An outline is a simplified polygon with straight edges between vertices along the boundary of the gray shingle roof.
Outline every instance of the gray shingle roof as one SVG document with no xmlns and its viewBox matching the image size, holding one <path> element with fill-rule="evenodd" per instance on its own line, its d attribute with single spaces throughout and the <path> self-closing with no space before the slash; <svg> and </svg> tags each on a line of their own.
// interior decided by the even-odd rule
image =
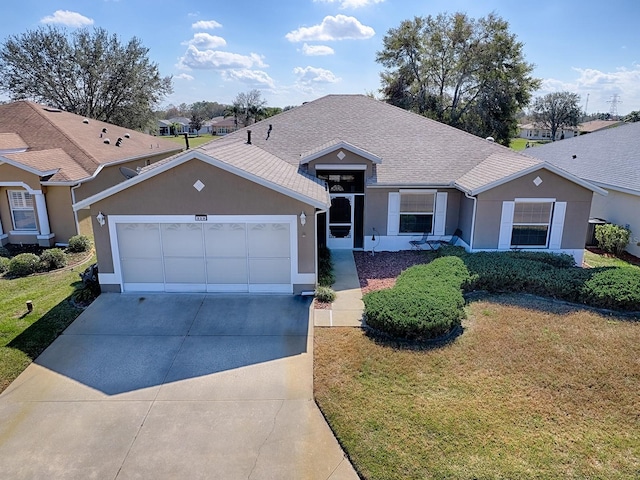
<svg viewBox="0 0 640 480">
<path fill-rule="evenodd" d="M 534 167 L 544 165 L 544 162 L 540 160 L 523 156 L 516 153 L 507 151 L 493 154 L 461 177 L 456 181 L 456 185 L 462 189 L 472 194 L 483 188 L 500 182 L 506 179 L 517 175 Z"/>
<path fill-rule="evenodd" d="M 246 129 L 252 130 L 252 143 L 294 165 L 298 165 L 302 156 L 333 142 L 337 139 L 366 150 L 382 160 L 377 167 L 377 183 L 392 185 L 414 184 L 435 185 L 448 185 L 493 154 L 509 149 L 454 128 L 363 95 L 329 95 L 287 111 L 228 135 L 246 139 Z M 266 140 L 269 123 L 273 126 L 270 137 Z"/>
<path fill-rule="evenodd" d="M 585 180 L 607 187 L 611 187 L 634 192 L 640 195 L 640 122 L 624 125 L 528 149 L 526 154 L 546 161 L 559 167 Z"/>
</svg>

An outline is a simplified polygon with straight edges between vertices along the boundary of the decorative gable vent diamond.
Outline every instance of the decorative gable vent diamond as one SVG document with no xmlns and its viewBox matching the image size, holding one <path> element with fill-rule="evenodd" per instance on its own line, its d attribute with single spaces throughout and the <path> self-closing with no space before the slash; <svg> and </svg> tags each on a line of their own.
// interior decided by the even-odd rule
<svg viewBox="0 0 640 480">
<path fill-rule="evenodd" d="M 536 187 L 540 186 L 543 182 L 543 181 L 538 175 L 533 181 L 533 182 L 536 186 Z"/>
<path fill-rule="evenodd" d="M 338 159 L 342 161 L 346 156 L 343 151 L 340 151 L 337 155 Z"/>
<path fill-rule="evenodd" d="M 195 183 L 194 183 L 193 187 L 199 192 L 205 187 L 204 183 L 203 183 L 199 180 Z"/>
</svg>

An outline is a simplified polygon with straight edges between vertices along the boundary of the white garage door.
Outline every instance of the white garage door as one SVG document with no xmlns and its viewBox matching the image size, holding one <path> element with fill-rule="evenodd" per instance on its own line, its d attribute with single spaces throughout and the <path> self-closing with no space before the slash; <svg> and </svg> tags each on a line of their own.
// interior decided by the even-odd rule
<svg viewBox="0 0 640 480">
<path fill-rule="evenodd" d="M 166 223 L 120 222 L 116 224 L 117 243 L 123 291 L 198 291 L 221 292 L 292 292 L 292 271 L 291 224 L 282 222 L 244 222 L 189 223 Z"/>
</svg>

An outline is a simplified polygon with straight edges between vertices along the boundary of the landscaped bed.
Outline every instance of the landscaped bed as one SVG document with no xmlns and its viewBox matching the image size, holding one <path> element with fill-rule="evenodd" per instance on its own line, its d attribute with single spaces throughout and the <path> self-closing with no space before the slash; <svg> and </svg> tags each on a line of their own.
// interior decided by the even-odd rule
<svg viewBox="0 0 640 480">
<path fill-rule="evenodd" d="M 314 363 L 314 384 L 316 400 L 359 473 L 368 479 L 445 478 L 635 478 L 640 470 L 640 423 L 637 387 L 640 383 L 640 323 L 631 319 L 529 295 L 511 294 L 495 296 L 484 295 L 469 301 L 462 324 L 463 334 L 441 347 L 369 337 L 364 330 L 344 328 L 320 329 L 315 330 Z M 392 286 L 398 273 L 390 253 L 371 255 L 365 252 L 354 254 L 363 290 L 371 292 L 373 284 Z M 433 255 L 416 253 L 416 259 L 429 261 Z"/>
</svg>

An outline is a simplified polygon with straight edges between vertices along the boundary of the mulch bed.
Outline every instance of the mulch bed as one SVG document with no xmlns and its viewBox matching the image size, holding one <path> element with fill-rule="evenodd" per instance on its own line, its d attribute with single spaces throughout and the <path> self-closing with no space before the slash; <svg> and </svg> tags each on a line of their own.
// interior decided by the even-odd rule
<svg viewBox="0 0 640 480">
<path fill-rule="evenodd" d="M 429 263 L 434 257 L 433 253 L 429 253 L 420 251 L 401 251 L 397 252 L 376 252 L 374 256 L 369 252 L 354 252 L 354 257 L 363 294 L 373 291 L 389 288 L 394 286 L 398 275 L 404 270 L 414 265 Z"/>
</svg>

